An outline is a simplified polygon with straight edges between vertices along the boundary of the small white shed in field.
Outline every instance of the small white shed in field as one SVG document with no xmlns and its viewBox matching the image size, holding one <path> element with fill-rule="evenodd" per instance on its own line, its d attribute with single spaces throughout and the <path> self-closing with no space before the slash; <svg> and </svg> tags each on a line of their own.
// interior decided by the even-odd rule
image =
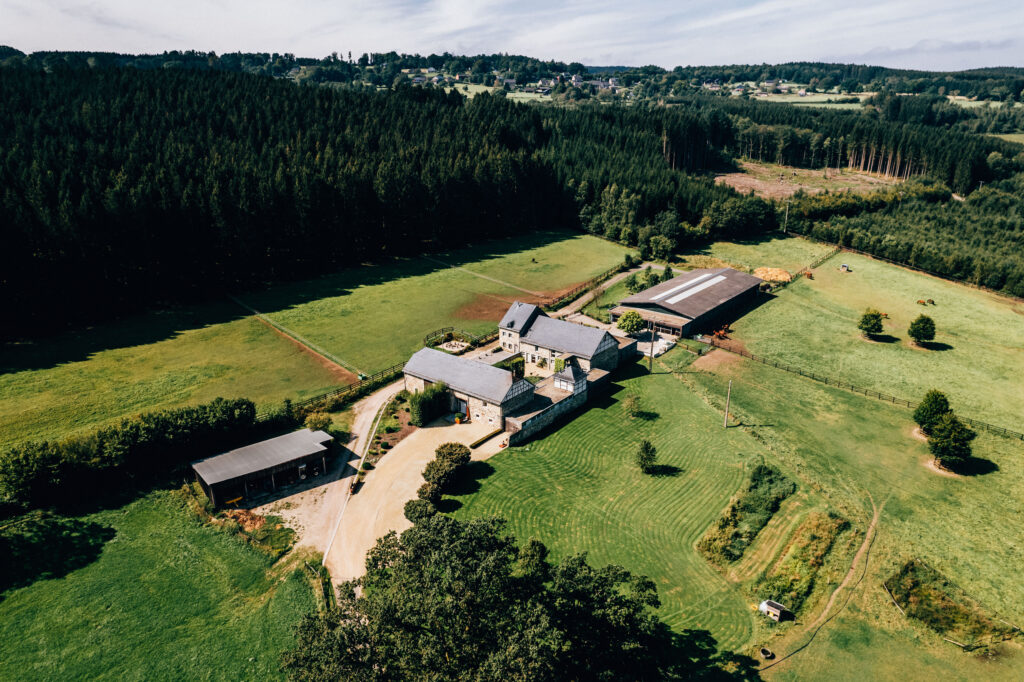
<svg viewBox="0 0 1024 682">
<path fill-rule="evenodd" d="M 779 621 L 783 616 L 783 614 L 788 613 L 788 609 L 784 606 L 772 600 L 763 600 L 758 608 L 759 611 L 775 621 Z"/>
</svg>

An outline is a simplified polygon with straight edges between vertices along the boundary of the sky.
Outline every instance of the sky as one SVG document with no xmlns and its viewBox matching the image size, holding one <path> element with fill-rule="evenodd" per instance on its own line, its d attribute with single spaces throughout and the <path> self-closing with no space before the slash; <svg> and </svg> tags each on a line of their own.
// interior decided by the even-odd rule
<svg viewBox="0 0 1024 682">
<path fill-rule="evenodd" d="M 802 61 L 850 62 L 919 69 L 950 70 L 988 66 L 1024 66 L 1024 0 L 856 0 L 847 3 L 834 0 L 639 0 L 611 2 L 604 0 L 556 2 L 541 0 L 285 0 L 0 0 L 0 42 L 25 51 L 70 50 L 150 53 L 176 49 L 223 52 L 289 52 L 306 57 L 382 52 L 475 54 L 500 52 L 597 65 L 700 65 Z"/>
</svg>

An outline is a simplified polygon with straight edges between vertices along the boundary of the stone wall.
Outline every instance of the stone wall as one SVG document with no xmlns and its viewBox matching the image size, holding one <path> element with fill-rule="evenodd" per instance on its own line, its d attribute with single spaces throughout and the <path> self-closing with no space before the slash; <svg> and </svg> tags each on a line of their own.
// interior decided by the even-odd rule
<svg viewBox="0 0 1024 682">
<path fill-rule="evenodd" d="M 411 393 L 421 392 L 425 389 L 426 383 L 423 379 L 406 374 L 404 376 L 404 388 Z"/>
<path fill-rule="evenodd" d="M 521 429 L 510 434 L 508 441 L 510 446 L 520 444 L 535 436 L 553 424 L 560 418 L 565 416 L 587 402 L 588 392 L 584 391 L 572 395 L 552 405 L 547 409 L 535 415 L 526 421 L 521 423 Z"/>
<path fill-rule="evenodd" d="M 504 418 L 502 414 L 501 406 L 494 403 L 486 402 L 474 397 L 462 398 L 467 400 L 469 414 L 471 419 L 477 422 L 483 421 L 494 425 L 495 428 L 504 428 Z"/>
</svg>

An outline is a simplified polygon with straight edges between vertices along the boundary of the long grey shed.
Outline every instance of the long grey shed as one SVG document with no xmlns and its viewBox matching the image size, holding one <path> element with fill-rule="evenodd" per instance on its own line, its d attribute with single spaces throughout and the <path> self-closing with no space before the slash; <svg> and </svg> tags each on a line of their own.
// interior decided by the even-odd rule
<svg viewBox="0 0 1024 682">
<path fill-rule="evenodd" d="M 320 460 L 322 467 L 326 468 L 326 456 L 334 437 L 322 431 L 313 431 L 307 428 L 246 446 L 192 463 L 192 467 L 205 491 L 215 506 L 218 502 L 215 487 L 241 483 L 245 490 L 249 481 L 270 476 L 274 487 L 273 474 L 313 461 Z"/>
</svg>

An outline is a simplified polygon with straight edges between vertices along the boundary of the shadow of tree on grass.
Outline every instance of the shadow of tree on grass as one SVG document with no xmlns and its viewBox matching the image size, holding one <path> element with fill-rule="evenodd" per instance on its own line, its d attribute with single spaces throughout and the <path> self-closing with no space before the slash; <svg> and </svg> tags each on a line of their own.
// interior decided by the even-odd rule
<svg viewBox="0 0 1024 682">
<path fill-rule="evenodd" d="M 3 559 L 0 563 L 0 594 L 11 589 L 27 586 L 38 580 L 60 578 L 95 561 L 99 556 L 105 544 L 115 536 L 114 529 L 93 522 L 58 516 L 49 512 L 33 512 L 8 523 L 0 531 L 0 555 Z"/>
<path fill-rule="evenodd" d="M 972 456 L 949 470 L 964 476 L 978 476 L 998 472 L 1000 468 L 996 463 L 986 459 Z"/>
</svg>

